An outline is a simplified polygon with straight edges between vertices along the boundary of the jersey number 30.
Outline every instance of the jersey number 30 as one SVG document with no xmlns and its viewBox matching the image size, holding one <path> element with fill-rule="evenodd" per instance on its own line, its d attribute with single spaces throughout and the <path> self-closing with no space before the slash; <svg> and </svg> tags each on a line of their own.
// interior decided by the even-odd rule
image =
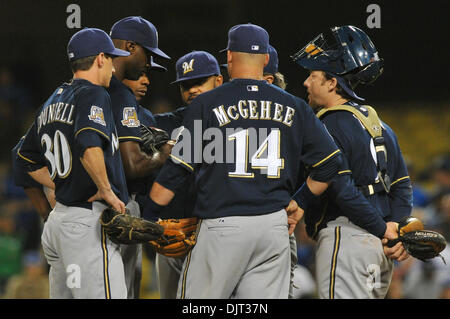
<svg viewBox="0 0 450 319">
<path fill-rule="evenodd" d="M 53 139 L 47 134 L 43 134 L 41 140 L 42 147 L 45 143 L 46 150 L 44 155 L 50 164 L 50 175 L 53 180 L 57 173 L 59 178 L 66 178 L 70 174 L 72 165 L 72 157 L 68 141 L 64 134 L 60 131 L 56 129 Z"/>
<path fill-rule="evenodd" d="M 284 168 L 284 159 L 280 158 L 280 130 L 276 129 L 272 129 L 271 133 L 267 137 L 261 144 L 256 151 L 250 158 L 251 168 L 256 169 L 266 170 L 267 178 L 280 178 L 280 170 Z M 236 155 L 235 160 L 236 166 L 234 171 L 227 174 L 231 177 L 250 178 L 254 178 L 254 173 L 247 173 L 248 165 L 249 134 L 248 130 L 242 130 L 227 137 L 230 140 L 235 140 L 235 153 Z M 265 158 L 261 157 L 267 149 L 267 154 Z"/>
</svg>

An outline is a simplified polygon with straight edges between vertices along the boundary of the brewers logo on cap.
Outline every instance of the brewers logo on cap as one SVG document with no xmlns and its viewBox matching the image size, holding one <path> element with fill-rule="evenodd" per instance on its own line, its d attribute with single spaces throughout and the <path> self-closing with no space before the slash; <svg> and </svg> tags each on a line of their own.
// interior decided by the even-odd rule
<svg viewBox="0 0 450 319">
<path fill-rule="evenodd" d="M 192 58 L 188 64 L 188 62 L 184 62 L 182 65 L 183 71 L 184 69 L 183 74 L 185 74 L 194 70 L 193 67 L 194 58 L 193 60 Z"/>
</svg>

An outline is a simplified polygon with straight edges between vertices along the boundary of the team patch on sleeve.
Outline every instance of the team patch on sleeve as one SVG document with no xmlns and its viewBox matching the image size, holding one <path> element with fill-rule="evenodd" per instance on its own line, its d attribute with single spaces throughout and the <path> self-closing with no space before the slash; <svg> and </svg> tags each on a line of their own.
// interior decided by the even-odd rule
<svg viewBox="0 0 450 319">
<path fill-rule="evenodd" d="M 90 120 L 101 125 L 106 126 L 106 123 L 104 117 L 103 109 L 100 107 L 93 105 L 91 107 L 90 115 L 88 116 Z"/>
<path fill-rule="evenodd" d="M 125 107 L 123 110 L 123 117 L 122 122 L 121 120 L 122 125 L 129 127 L 138 127 L 140 126 L 140 122 L 138 119 L 137 113 L 135 108 L 133 107 Z"/>
</svg>

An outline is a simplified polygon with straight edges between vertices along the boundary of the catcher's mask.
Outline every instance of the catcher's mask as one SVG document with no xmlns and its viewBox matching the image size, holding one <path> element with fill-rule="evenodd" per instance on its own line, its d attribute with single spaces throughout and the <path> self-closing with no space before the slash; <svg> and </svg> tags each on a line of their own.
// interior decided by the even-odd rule
<svg viewBox="0 0 450 319">
<path fill-rule="evenodd" d="M 373 43 L 364 31 L 354 26 L 342 26 L 330 28 L 331 34 L 325 33 L 321 33 L 300 50 L 290 57 L 299 65 L 308 70 L 323 71 L 336 78 L 343 89 L 352 97 L 358 100 L 365 100 L 355 94 L 354 90 L 358 84 L 371 84 L 383 73 L 383 59 L 379 58 L 378 53 Z"/>
</svg>

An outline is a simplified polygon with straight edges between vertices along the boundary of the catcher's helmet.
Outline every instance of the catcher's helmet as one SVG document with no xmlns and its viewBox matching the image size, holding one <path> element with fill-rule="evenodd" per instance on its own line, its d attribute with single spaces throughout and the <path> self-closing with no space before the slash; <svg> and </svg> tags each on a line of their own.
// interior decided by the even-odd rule
<svg viewBox="0 0 450 319">
<path fill-rule="evenodd" d="M 331 27 L 331 36 L 322 33 L 316 37 L 302 49 L 290 57 L 304 69 L 323 71 L 337 78 L 343 89 L 353 97 L 363 100 L 357 96 L 353 91 L 358 84 L 369 84 L 374 82 L 381 74 L 383 70 L 383 59 L 379 58 L 378 53 L 373 43 L 364 31 L 354 26 Z"/>
</svg>

